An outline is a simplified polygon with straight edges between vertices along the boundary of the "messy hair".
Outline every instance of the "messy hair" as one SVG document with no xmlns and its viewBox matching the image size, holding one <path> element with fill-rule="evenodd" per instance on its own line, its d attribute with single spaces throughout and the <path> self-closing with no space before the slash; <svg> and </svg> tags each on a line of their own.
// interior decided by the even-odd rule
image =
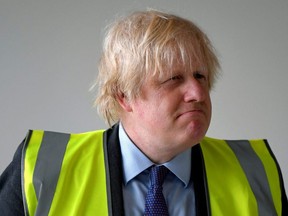
<svg viewBox="0 0 288 216">
<path fill-rule="evenodd" d="M 193 68 L 196 62 L 202 62 L 209 73 L 209 87 L 211 88 L 217 75 L 219 67 L 219 63 L 213 47 L 206 35 L 202 32 L 200 28 L 190 21 L 174 15 L 152 10 L 147 11 L 135 12 L 128 16 L 117 20 L 108 27 L 103 45 L 103 52 L 99 64 L 97 80 L 95 84 L 98 88 L 98 94 L 95 101 L 95 105 L 108 124 L 118 121 L 121 108 L 117 101 L 118 94 L 123 94 L 130 100 L 137 98 L 141 93 L 141 88 L 146 79 L 151 76 L 156 76 L 161 77 L 166 69 L 171 68 L 176 58 L 187 68 Z"/>
</svg>

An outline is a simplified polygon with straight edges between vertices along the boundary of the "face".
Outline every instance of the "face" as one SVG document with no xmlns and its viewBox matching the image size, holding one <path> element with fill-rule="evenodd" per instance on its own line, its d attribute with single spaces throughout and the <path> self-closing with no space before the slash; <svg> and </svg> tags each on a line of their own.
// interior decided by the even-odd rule
<svg viewBox="0 0 288 216">
<path fill-rule="evenodd" d="M 152 77 L 147 80 L 142 87 L 141 96 L 130 103 L 131 111 L 128 116 L 129 128 L 128 134 L 135 143 L 142 142 L 145 148 L 156 148 L 160 151 L 171 151 L 177 153 L 181 152 L 198 143 L 205 135 L 210 123 L 211 115 L 211 104 L 209 91 L 208 72 L 199 68 L 192 71 L 186 69 L 180 64 L 173 67 L 167 74 L 160 78 Z"/>
</svg>

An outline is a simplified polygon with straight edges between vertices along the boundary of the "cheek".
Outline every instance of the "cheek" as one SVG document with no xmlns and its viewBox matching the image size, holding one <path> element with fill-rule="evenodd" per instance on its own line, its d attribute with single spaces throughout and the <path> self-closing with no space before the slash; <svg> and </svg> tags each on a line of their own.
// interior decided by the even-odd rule
<svg viewBox="0 0 288 216">
<path fill-rule="evenodd" d="M 207 101 L 207 113 L 209 122 L 210 124 L 212 113 L 212 104 L 211 99 L 209 94 Z"/>
<path fill-rule="evenodd" d="M 155 121 L 157 116 L 157 106 L 153 104 L 145 102 L 139 102 L 141 103 L 137 103 L 135 111 L 136 112 L 139 119 L 141 122 L 141 120 L 146 121 Z"/>
<path fill-rule="evenodd" d="M 175 115 L 175 114 L 179 107 L 179 103 L 177 103 L 175 99 L 171 98 L 159 98 L 159 100 L 157 104 L 155 104 L 154 109 L 155 117 L 154 115 L 155 120 L 158 119 L 158 121 L 166 122 L 172 120 L 172 119 Z"/>
<path fill-rule="evenodd" d="M 161 101 L 161 103 L 156 103 L 146 104 L 141 111 L 140 121 L 144 124 L 151 129 L 155 130 L 162 129 L 166 128 L 169 120 L 170 118 L 170 114 L 167 110 L 167 105 Z"/>
<path fill-rule="evenodd" d="M 157 92 L 157 94 L 150 95 L 146 95 L 145 99 L 137 101 L 134 105 L 135 107 L 135 111 L 136 111 L 139 118 L 141 122 L 145 121 L 147 125 L 148 124 L 153 125 L 157 124 L 158 126 L 166 124 L 164 122 L 168 123 L 172 119 L 171 117 L 175 116 L 175 112 L 178 110 L 179 106 L 179 102 L 180 98 L 179 95 L 166 94 L 162 92 Z"/>
</svg>

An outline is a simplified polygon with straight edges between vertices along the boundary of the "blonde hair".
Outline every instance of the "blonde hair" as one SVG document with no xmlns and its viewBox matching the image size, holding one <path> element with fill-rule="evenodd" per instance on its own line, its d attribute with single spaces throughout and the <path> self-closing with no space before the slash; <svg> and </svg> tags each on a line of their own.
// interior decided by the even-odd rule
<svg viewBox="0 0 288 216">
<path fill-rule="evenodd" d="M 209 72 L 209 85 L 212 87 L 219 68 L 219 63 L 213 47 L 207 37 L 195 24 L 190 21 L 174 15 L 152 10 L 135 12 L 128 16 L 117 20 L 109 26 L 103 45 L 103 52 L 99 64 L 99 71 L 97 80 L 95 84 L 98 88 L 98 93 L 95 102 L 99 112 L 110 126 L 112 122 L 118 121 L 121 108 L 117 101 L 118 94 L 124 94 L 128 99 L 132 100 L 138 97 L 141 92 L 141 87 L 145 81 L 150 76 L 162 76 L 164 69 L 171 68 L 177 57 L 186 67 L 193 68 L 196 62 L 201 62 Z"/>
</svg>

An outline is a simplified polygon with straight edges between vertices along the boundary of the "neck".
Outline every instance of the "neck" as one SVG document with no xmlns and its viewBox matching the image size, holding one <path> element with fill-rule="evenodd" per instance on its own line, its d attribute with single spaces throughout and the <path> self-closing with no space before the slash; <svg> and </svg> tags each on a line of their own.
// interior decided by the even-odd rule
<svg viewBox="0 0 288 216">
<path fill-rule="evenodd" d="M 129 124 L 125 124 L 124 122 L 121 122 L 124 130 L 133 143 L 154 163 L 157 164 L 162 164 L 169 161 L 175 157 L 175 156 L 184 151 L 187 149 L 174 149 L 170 146 L 174 146 L 173 145 L 169 145 L 168 142 L 162 142 L 158 140 L 156 136 L 150 136 L 144 133 L 139 133 L 136 128 L 129 127 Z"/>
</svg>

